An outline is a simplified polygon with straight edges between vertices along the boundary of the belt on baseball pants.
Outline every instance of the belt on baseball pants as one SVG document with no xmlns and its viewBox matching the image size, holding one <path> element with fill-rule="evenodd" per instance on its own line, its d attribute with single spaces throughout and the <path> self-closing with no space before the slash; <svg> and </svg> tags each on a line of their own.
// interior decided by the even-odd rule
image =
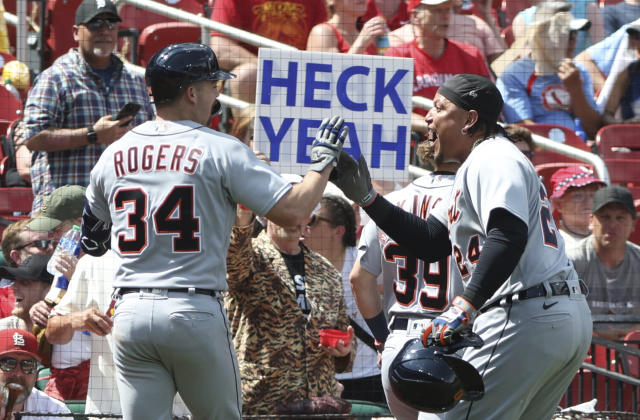
<svg viewBox="0 0 640 420">
<path fill-rule="evenodd" d="M 391 322 L 390 327 L 391 330 L 400 330 L 407 331 L 411 327 L 417 329 L 421 329 L 427 325 L 433 318 L 410 318 L 404 317 L 394 316 Z"/>
<path fill-rule="evenodd" d="M 205 289 L 199 288 L 165 288 L 161 289 L 151 288 L 119 288 L 119 294 L 123 295 L 131 293 L 153 293 L 162 294 L 166 292 L 169 293 L 176 293 L 197 294 L 206 295 L 214 297 L 218 297 L 220 295 L 220 291 L 216 290 Z"/>
<path fill-rule="evenodd" d="M 503 296 L 495 301 L 481 308 L 479 312 L 483 313 L 495 307 L 508 305 L 518 301 L 547 296 L 547 290 L 545 287 L 545 283 L 542 283 L 524 290 Z M 547 282 L 546 284 L 550 287 L 550 296 L 570 296 L 572 293 L 571 287 L 567 281 Z M 578 281 L 580 288 L 580 293 L 586 295 L 588 289 L 582 280 Z M 578 293 L 578 290 L 573 290 L 574 294 Z"/>
</svg>

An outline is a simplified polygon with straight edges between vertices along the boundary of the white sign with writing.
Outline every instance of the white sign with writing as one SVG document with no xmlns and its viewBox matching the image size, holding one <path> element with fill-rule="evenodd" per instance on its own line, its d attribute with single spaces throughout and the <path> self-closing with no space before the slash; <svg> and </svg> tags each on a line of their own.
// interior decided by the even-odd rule
<svg viewBox="0 0 640 420">
<path fill-rule="evenodd" d="M 304 175 L 310 162 L 311 145 L 322 120 L 326 117 L 337 115 L 343 117 L 351 130 L 343 148 L 357 159 L 362 153 L 367 161 L 372 178 L 399 181 L 406 181 L 408 177 L 413 80 L 413 60 L 404 58 L 298 51 L 289 51 L 261 48 L 259 52 L 259 61 L 256 97 L 256 117 L 254 133 L 254 146 L 270 159 L 273 167 L 281 173 L 294 173 Z"/>
</svg>

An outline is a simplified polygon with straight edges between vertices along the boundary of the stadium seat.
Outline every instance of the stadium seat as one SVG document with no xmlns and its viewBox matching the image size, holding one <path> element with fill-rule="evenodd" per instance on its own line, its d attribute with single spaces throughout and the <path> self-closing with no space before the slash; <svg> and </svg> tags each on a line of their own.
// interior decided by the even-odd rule
<svg viewBox="0 0 640 420">
<path fill-rule="evenodd" d="M 597 398 L 596 411 L 617 411 L 617 389 L 616 381 L 610 379 L 608 382 L 604 375 L 595 374 L 587 369 L 581 369 L 574 378 L 567 392 L 570 397 L 568 400 L 566 395 L 561 399 L 560 406 L 565 407 L 569 404 L 574 405 Z M 622 410 L 628 412 L 634 412 L 637 407 L 633 407 L 632 400 L 632 389 L 630 385 L 623 385 L 622 400 Z M 593 383 L 595 377 L 595 394 L 593 388 Z"/>
<path fill-rule="evenodd" d="M 31 187 L 10 187 L 8 188 L 0 188 L 0 216 L 7 218 L 11 218 L 13 217 L 18 218 L 18 216 L 14 216 L 14 212 L 18 212 L 22 215 L 28 215 L 31 211 L 33 200 L 33 195 Z"/>
<path fill-rule="evenodd" d="M 638 357 L 627 355 L 626 358 L 627 365 L 629 369 L 629 375 L 637 378 L 640 377 L 640 360 Z M 624 338 L 624 344 L 628 346 L 633 347 L 640 349 L 640 330 L 635 330 L 628 333 Z"/>
<path fill-rule="evenodd" d="M 601 8 L 619 3 L 620 3 L 625 0 L 599 0 L 599 4 Z"/>
<path fill-rule="evenodd" d="M 520 123 L 519 125 L 529 129 L 531 132 L 551 139 L 577 148 L 586 151 L 591 152 L 590 147 L 570 129 L 564 126 L 555 124 L 541 124 L 543 123 L 528 124 Z"/>
<path fill-rule="evenodd" d="M 2 85 L 0 85 L 0 121 L 7 121 L 11 122 L 21 115 L 23 107 L 22 102 L 18 99 Z M 4 130 L 0 132 L 2 134 L 6 133 L 6 127 Z"/>
<path fill-rule="evenodd" d="M 140 65 L 145 66 L 155 53 L 164 47 L 175 43 L 192 42 L 199 42 L 201 35 L 201 30 L 199 26 L 183 22 L 166 22 L 153 24 L 145 28 L 140 35 L 139 39 L 138 54 L 138 58 Z"/>
<path fill-rule="evenodd" d="M 602 159 L 605 163 L 609 172 L 610 180 L 612 184 L 618 184 L 626 186 L 640 186 L 640 159 L 629 159 L 607 158 Z"/>
<path fill-rule="evenodd" d="M 43 68 L 49 67 L 56 59 L 67 52 L 71 48 L 77 44 L 73 38 L 72 28 L 75 22 L 75 12 L 82 0 L 47 0 L 46 18 L 47 24 L 45 27 L 45 43 L 46 53 Z"/>
<path fill-rule="evenodd" d="M 601 158 L 640 159 L 640 124 L 616 124 L 614 125 L 608 125 L 600 128 L 596 135 L 596 144 Z"/>
</svg>

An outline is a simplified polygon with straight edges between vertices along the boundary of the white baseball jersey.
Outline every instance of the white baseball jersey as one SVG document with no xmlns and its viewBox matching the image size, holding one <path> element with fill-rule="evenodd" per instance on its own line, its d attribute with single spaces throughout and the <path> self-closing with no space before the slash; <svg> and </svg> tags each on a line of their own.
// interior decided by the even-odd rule
<svg viewBox="0 0 640 420">
<path fill-rule="evenodd" d="M 452 248 L 452 256 L 465 285 L 469 283 L 487 235 L 487 227 L 491 210 L 499 208 L 505 209 L 523 221 L 528 226 L 528 239 L 524 252 L 512 274 L 488 301 L 492 301 L 498 296 L 515 292 L 538 284 L 543 281 L 564 278 L 573 268 L 564 251 L 564 242 L 555 225 L 546 191 L 530 161 L 507 138 L 495 137 L 486 140 L 476 146 L 457 172 L 448 205 L 435 208 L 432 213 L 439 221 L 448 226 Z"/>
<path fill-rule="evenodd" d="M 393 298 L 390 303 L 389 314 L 421 315 L 427 313 L 439 314 L 446 309 L 453 298 L 462 292 L 462 283 L 457 269 L 451 262 L 451 258 L 447 257 L 429 264 L 412 256 L 375 225 L 374 221 L 369 221 L 363 230 L 359 244 L 360 264 L 367 271 L 375 275 L 383 274 L 385 293 L 385 308 L 387 307 L 389 279 L 393 279 Z M 437 204 L 448 200 L 455 175 L 428 174 L 415 180 L 403 189 L 390 193 L 386 197 L 390 202 L 425 219 Z"/>
<path fill-rule="evenodd" d="M 215 131 L 191 121 L 174 121 L 154 120 L 137 126 L 105 150 L 91 173 L 91 181 L 86 194 L 91 211 L 98 219 L 112 223 L 111 246 L 122 259 L 122 264 L 115 276 L 114 287 L 157 288 L 176 288 L 193 287 L 216 290 L 226 290 L 226 256 L 237 203 L 243 204 L 259 215 L 264 215 L 289 191 L 291 185 L 266 164 L 258 159 L 250 149 L 235 138 Z"/>
</svg>

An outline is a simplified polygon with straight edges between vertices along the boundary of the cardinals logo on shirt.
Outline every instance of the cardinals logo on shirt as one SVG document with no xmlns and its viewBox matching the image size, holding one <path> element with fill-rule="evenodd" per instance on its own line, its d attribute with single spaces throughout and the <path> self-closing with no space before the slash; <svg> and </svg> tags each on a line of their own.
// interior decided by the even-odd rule
<svg viewBox="0 0 640 420">
<path fill-rule="evenodd" d="M 560 110 L 565 111 L 570 111 L 570 104 L 571 100 L 568 92 L 563 85 L 553 84 L 555 85 L 550 85 L 544 88 L 541 94 L 543 107 L 548 111 L 556 111 Z"/>
</svg>

